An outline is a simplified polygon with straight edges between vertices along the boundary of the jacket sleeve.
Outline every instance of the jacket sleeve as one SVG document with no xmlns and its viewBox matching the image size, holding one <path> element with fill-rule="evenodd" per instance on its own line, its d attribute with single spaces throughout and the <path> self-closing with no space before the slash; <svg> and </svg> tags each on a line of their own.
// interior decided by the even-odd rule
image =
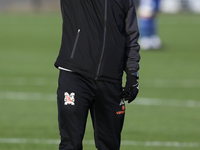
<svg viewBox="0 0 200 150">
<path fill-rule="evenodd" d="M 137 20 L 136 12 L 134 4 L 132 0 L 130 0 L 131 4 L 131 6 L 127 13 L 125 21 L 125 40 L 125 72 L 128 74 L 132 73 L 136 73 L 139 69 L 140 54 L 139 53 L 140 47 L 138 43 L 139 36 L 139 32 Z"/>
</svg>

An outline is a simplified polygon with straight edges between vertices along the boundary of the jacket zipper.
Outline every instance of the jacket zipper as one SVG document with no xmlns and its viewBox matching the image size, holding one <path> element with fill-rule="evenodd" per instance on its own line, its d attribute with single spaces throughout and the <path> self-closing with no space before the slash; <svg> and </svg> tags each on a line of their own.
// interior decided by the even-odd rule
<svg viewBox="0 0 200 150">
<path fill-rule="evenodd" d="M 74 56 L 75 51 L 79 37 L 80 31 L 80 29 L 78 29 L 76 37 L 72 51 L 71 56 L 72 59 Z"/>
<path fill-rule="evenodd" d="M 97 81 L 98 77 L 100 70 L 102 62 L 103 56 L 105 49 L 106 36 L 107 28 L 106 26 L 107 22 L 107 0 L 105 0 L 105 5 L 104 20 L 104 30 L 103 39 L 103 43 L 102 48 L 101 55 L 97 70 L 96 76 L 95 80 L 96 79 Z"/>
</svg>

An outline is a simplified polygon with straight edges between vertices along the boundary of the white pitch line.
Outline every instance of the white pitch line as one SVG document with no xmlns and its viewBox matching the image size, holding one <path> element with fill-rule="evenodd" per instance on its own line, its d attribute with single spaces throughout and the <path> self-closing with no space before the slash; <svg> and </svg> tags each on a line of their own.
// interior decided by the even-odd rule
<svg viewBox="0 0 200 150">
<path fill-rule="evenodd" d="M 143 141 L 145 142 L 141 141 L 122 141 L 122 145 L 135 146 L 142 146 L 151 147 L 149 146 L 154 147 L 152 146 L 157 147 L 199 147 L 199 143 L 197 142 L 186 142 L 170 141 Z"/>
<path fill-rule="evenodd" d="M 186 100 L 168 99 L 148 98 L 147 98 L 138 97 L 130 104 L 134 105 L 138 105 L 155 106 L 161 106 L 178 107 L 185 107 L 196 108 L 200 108 L 200 100 Z M 0 100 L 34 100 L 51 101 L 56 101 L 56 92 L 55 94 L 51 93 L 27 92 L 20 92 L 6 91 L 4 92 L 0 92 Z"/>
<path fill-rule="evenodd" d="M 146 79 L 139 81 L 141 82 L 141 86 L 145 87 L 149 87 L 166 88 L 200 88 L 200 79 L 157 79 L 153 80 Z"/>
<path fill-rule="evenodd" d="M 121 145 L 132 146 L 137 146 L 154 147 L 199 147 L 200 145 L 198 142 L 187 142 L 169 141 L 130 141 L 122 140 Z M 51 144 L 59 144 L 59 141 L 61 140 L 55 139 L 37 139 L 13 138 L 0 138 L 0 143 L 17 144 Z M 94 145 L 94 141 L 92 140 L 83 140 L 83 144 L 86 145 Z"/>
<path fill-rule="evenodd" d="M 30 86 L 56 86 L 57 84 L 57 79 L 53 78 L 43 77 L 34 77 L 30 78 L 24 77 L 1 77 L 0 80 L 0 85 L 5 86 L 3 85 L 10 86 L 27 86 L 25 85 Z"/>
<path fill-rule="evenodd" d="M 40 100 L 51 101 L 55 101 L 56 99 L 56 94 L 48 93 L 31 92 L 17 92 L 7 91 L 5 92 L 0 92 L 0 100 L 3 99 L 18 100 Z"/>
<path fill-rule="evenodd" d="M 136 100 L 132 103 L 130 104 L 136 105 L 140 105 L 155 106 L 164 106 L 179 107 L 185 107 L 196 108 L 200 108 L 200 100 L 183 100 L 171 99 L 167 99 L 151 98 L 143 98 L 140 97 L 136 98 Z"/>
<path fill-rule="evenodd" d="M 140 86 L 147 87 L 166 88 L 200 88 L 200 79 L 153 79 L 155 80 L 147 79 L 141 79 L 140 84 Z M 57 78 L 39 77 L 34 77 L 30 78 L 26 77 L 1 77 L 0 80 L 0 85 L 3 86 L 27 86 L 57 86 Z"/>
</svg>

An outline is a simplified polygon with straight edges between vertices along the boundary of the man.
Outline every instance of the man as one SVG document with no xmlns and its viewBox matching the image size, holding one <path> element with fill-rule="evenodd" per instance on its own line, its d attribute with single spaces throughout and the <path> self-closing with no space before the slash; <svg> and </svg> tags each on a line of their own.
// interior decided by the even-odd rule
<svg viewBox="0 0 200 150">
<path fill-rule="evenodd" d="M 120 150 L 120 137 L 124 119 L 125 107 L 124 100 L 128 100 L 129 103 L 134 100 L 138 92 L 138 81 L 137 83 L 140 56 L 138 51 L 140 47 L 137 42 L 139 35 L 135 10 L 133 0 L 61 0 L 61 8 L 63 23 L 63 27 L 62 42 L 59 55 L 54 65 L 60 70 L 59 83 L 57 94 L 58 114 L 59 126 L 61 141 L 59 147 L 60 150 L 82 150 L 82 145 L 88 113 L 90 111 L 94 129 L 95 144 L 98 150 Z M 126 71 L 127 77 L 126 87 L 123 92 L 122 85 L 122 81 L 123 71 Z"/>
<path fill-rule="evenodd" d="M 141 49 L 146 50 L 155 49 L 159 49 L 161 46 L 161 41 L 159 36 L 158 35 L 158 30 L 156 16 L 158 15 L 156 15 L 159 9 L 159 4 L 160 0 L 140 0 L 138 9 L 139 21 L 140 32 L 141 34 L 140 39 L 140 43 Z"/>
</svg>

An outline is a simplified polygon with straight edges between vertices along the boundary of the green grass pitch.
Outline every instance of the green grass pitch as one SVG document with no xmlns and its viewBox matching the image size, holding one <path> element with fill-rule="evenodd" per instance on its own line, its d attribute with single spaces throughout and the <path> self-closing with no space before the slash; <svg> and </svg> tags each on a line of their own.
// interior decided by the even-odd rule
<svg viewBox="0 0 200 150">
<path fill-rule="evenodd" d="M 140 91 L 136 100 L 131 104 L 126 104 L 126 114 L 123 132 L 122 133 L 122 143 L 121 150 L 190 150 L 200 150 L 200 33 L 200 15 L 184 13 L 175 15 L 165 14 L 159 14 L 159 33 L 163 42 L 163 46 L 161 50 L 149 51 L 141 51 L 140 74 Z M 58 149 L 58 145 L 59 137 L 57 119 L 56 93 L 58 72 L 53 65 L 59 50 L 61 39 L 61 17 L 60 13 L 43 14 L 11 14 L 1 13 L 0 16 L 0 114 L 0 150 L 49 150 Z M 90 118 L 89 116 L 84 141 L 84 150 L 94 150 L 93 137 L 93 131 Z"/>
</svg>

